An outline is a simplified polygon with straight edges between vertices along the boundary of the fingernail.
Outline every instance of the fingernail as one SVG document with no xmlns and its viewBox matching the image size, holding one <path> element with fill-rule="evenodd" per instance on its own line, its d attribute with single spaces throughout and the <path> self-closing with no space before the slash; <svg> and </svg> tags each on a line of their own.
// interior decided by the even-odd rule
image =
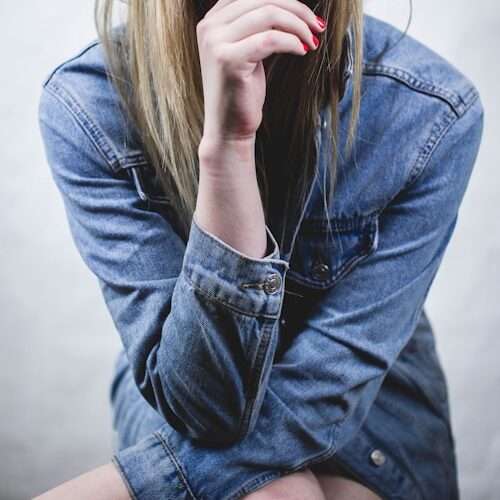
<svg viewBox="0 0 500 500">
<path fill-rule="evenodd" d="M 302 42 L 303 46 L 307 53 L 310 49 L 310 48 L 306 43 Z"/>
<path fill-rule="evenodd" d="M 325 28 L 326 24 L 326 21 L 321 17 L 320 16 L 316 16 L 317 21 L 321 29 Z"/>
<path fill-rule="evenodd" d="M 314 35 L 313 36 L 313 40 L 315 47 L 318 47 L 319 43 L 319 39 Z"/>
</svg>

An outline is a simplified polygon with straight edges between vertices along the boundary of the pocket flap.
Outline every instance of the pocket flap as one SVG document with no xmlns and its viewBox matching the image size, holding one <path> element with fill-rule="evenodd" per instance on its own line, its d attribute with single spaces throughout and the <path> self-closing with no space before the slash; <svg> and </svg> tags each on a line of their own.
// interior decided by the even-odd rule
<svg viewBox="0 0 500 500">
<path fill-rule="evenodd" d="M 307 217 L 302 221 L 291 256 L 288 277 L 303 285 L 318 289 L 322 289 L 331 287 L 354 268 L 354 266 L 376 250 L 378 241 L 378 215 L 374 214 L 335 217 L 317 216 Z"/>
</svg>

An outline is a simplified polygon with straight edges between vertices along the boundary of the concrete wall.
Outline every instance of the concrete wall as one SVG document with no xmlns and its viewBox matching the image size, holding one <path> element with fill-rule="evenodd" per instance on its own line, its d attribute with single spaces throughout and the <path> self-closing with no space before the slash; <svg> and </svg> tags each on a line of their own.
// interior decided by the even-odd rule
<svg viewBox="0 0 500 500">
<path fill-rule="evenodd" d="M 106 310 L 96 282 L 83 263 L 72 242 L 59 195 L 45 163 L 36 120 L 36 109 L 42 80 L 53 66 L 70 56 L 95 36 L 92 17 L 93 0 L 39 2 L 21 0 L 0 3 L 1 36 L 0 153 L 3 174 L 0 184 L 0 328 L 2 344 L 0 351 L 0 499 L 22 499 L 36 494 L 108 461 L 111 453 L 111 430 L 108 391 L 114 357 L 120 341 Z M 428 310 L 436 331 L 438 349 L 449 380 L 453 421 L 457 442 L 461 489 L 464 499 L 483 500 L 498 498 L 500 487 L 500 429 L 498 425 L 500 373 L 498 354 L 500 347 L 499 269 L 500 251 L 499 203 L 500 195 L 498 93 L 499 70 L 497 49 L 500 45 L 500 7 L 492 0 L 471 3 L 464 0 L 422 1 L 416 2 L 410 33 L 440 52 L 471 77 L 481 92 L 487 114 L 483 146 L 461 209 L 457 228 L 428 299 Z M 404 28 L 408 11 L 407 3 L 396 0 L 367 1 L 366 9 Z"/>
</svg>

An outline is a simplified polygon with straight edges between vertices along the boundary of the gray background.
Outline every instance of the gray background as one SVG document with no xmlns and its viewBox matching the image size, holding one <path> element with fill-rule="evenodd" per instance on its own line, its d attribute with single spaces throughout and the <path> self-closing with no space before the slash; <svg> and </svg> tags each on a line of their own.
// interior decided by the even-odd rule
<svg viewBox="0 0 500 500">
<path fill-rule="evenodd" d="M 30 497 L 110 460 L 112 438 L 108 391 L 114 357 L 120 343 L 104 304 L 96 280 L 87 269 L 72 243 L 60 196 L 50 176 L 43 154 L 36 118 L 36 109 L 42 80 L 55 65 L 73 54 L 94 37 L 92 0 L 17 1 L 0 3 L 0 17 L 2 21 L 0 118 L 0 156 L 3 170 L 0 186 L 1 241 L 0 246 L 0 369 L 0 500 L 19 499 Z M 499 282 L 500 238 L 499 222 L 500 172 L 498 168 L 499 146 L 498 48 L 500 44 L 500 8 L 494 0 L 474 2 L 463 0 L 417 0 L 410 33 L 435 49 L 471 77 L 480 90 L 487 114 L 483 145 L 462 206 L 456 230 L 426 304 L 436 332 L 438 350 L 448 377 L 463 499 L 498 499 L 500 488 L 499 368 L 500 334 Z M 366 9 L 404 28 L 409 7 L 401 0 L 367 1 Z"/>
</svg>

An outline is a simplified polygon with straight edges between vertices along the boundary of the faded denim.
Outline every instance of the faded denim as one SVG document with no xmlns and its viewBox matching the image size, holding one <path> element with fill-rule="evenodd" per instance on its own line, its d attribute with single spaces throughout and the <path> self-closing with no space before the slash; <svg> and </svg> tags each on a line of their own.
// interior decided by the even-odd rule
<svg viewBox="0 0 500 500">
<path fill-rule="evenodd" d="M 400 31 L 367 15 L 362 108 L 353 156 L 340 155 L 335 198 L 325 214 L 322 192 L 331 157 L 329 109 L 322 109 L 316 130 L 317 172 L 303 212 L 292 217 L 293 224 L 282 227 L 280 212 L 271 213 L 266 226 L 269 254 L 263 259 L 249 258 L 199 227 L 193 219 L 188 240 L 181 239 L 168 197 L 161 192 L 130 125 L 119 112 L 117 96 L 106 77 L 101 44 L 95 41 L 53 70 L 44 82 L 39 107 L 40 126 L 49 165 L 62 196 L 74 242 L 87 266 L 95 274 L 122 344 L 110 393 L 117 444 L 113 460 L 135 500 L 176 499 L 235 500 L 286 474 L 304 467 L 332 472 L 337 465 L 386 499 L 459 499 L 453 432 L 451 428 L 446 384 L 424 302 L 454 230 L 479 147 L 483 125 L 483 109 L 477 89 L 461 72 L 410 36 L 385 52 L 400 36 Z M 341 104 L 341 145 L 345 142 L 352 95 L 349 80 Z"/>
</svg>

